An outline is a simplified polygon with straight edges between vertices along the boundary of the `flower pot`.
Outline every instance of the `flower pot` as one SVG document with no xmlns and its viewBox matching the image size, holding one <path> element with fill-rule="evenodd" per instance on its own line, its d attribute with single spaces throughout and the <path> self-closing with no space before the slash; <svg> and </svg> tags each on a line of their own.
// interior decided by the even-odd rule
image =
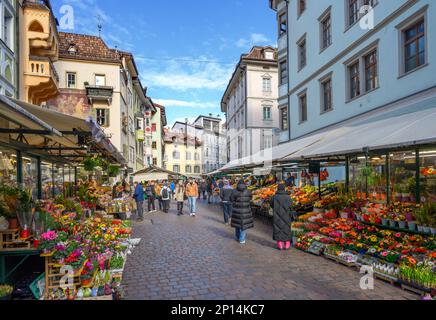
<svg viewBox="0 0 436 320">
<path fill-rule="evenodd" d="M 409 221 L 408 223 L 408 227 L 410 231 L 415 231 L 417 226 L 416 223 L 417 222 Z"/>
<path fill-rule="evenodd" d="M 434 227 L 430 228 L 430 231 L 432 235 L 436 235 L 436 228 L 432 228 Z"/>
<path fill-rule="evenodd" d="M 389 220 L 389 226 L 393 228 L 396 228 L 397 226 L 397 222 L 393 220 Z"/>
<path fill-rule="evenodd" d="M 18 220 L 17 218 L 13 218 L 8 220 L 9 224 L 9 229 L 11 230 L 18 229 Z"/>
<path fill-rule="evenodd" d="M 91 278 L 89 279 L 83 279 L 81 282 L 82 286 L 87 286 L 91 284 L 92 280 Z"/>
<path fill-rule="evenodd" d="M 387 219 L 382 219 L 382 225 L 384 226 L 388 226 L 389 224 L 389 220 Z"/>
<path fill-rule="evenodd" d="M 430 232 L 430 227 L 424 226 L 423 228 L 423 232 L 429 234 Z"/>
<path fill-rule="evenodd" d="M 406 221 L 399 221 L 398 224 L 400 229 L 406 229 L 406 225 L 407 225 Z"/>
<path fill-rule="evenodd" d="M 420 233 L 424 232 L 424 230 L 423 226 L 419 225 L 417 226 L 418 232 L 422 232 Z"/>
</svg>

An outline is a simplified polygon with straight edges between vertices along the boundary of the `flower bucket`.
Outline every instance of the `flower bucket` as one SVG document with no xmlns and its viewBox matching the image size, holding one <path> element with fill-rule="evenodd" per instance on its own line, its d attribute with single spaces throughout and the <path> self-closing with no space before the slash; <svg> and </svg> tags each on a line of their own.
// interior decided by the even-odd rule
<svg viewBox="0 0 436 320">
<path fill-rule="evenodd" d="M 382 219 L 382 225 L 384 226 L 388 226 L 389 224 L 389 220 L 387 219 Z"/>
<path fill-rule="evenodd" d="M 407 225 L 406 221 L 399 221 L 398 224 L 400 229 L 406 229 L 406 223 Z"/>
<path fill-rule="evenodd" d="M 396 221 L 392 220 L 389 220 L 389 226 L 393 228 L 396 228 L 397 226 L 397 225 Z"/>
<path fill-rule="evenodd" d="M 343 219 L 348 219 L 349 217 L 349 216 L 348 212 L 342 211 L 340 213 L 340 217 Z"/>
<path fill-rule="evenodd" d="M 430 229 L 432 235 L 436 235 L 436 228 L 430 228 Z"/>
<path fill-rule="evenodd" d="M 431 232 L 430 227 L 428 227 L 424 226 L 423 228 L 423 232 L 429 234 Z"/>
<path fill-rule="evenodd" d="M 418 232 L 422 232 L 420 233 L 424 232 L 424 227 L 419 225 L 417 226 Z"/>
<path fill-rule="evenodd" d="M 416 231 L 416 226 L 417 228 L 416 222 L 410 221 L 408 223 L 408 227 L 410 231 Z"/>
</svg>

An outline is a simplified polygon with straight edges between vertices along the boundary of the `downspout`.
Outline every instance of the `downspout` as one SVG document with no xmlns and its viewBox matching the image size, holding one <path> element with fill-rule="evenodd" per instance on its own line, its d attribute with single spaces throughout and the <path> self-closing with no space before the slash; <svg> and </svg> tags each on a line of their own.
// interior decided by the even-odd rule
<svg viewBox="0 0 436 320">
<path fill-rule="evenodd" d="M 291 117 L 290 98 L 290 94 L 289 96 L 290 88 L 290 63 L 289 56 L 290 58 L 289 51 L 290 38 L 289 35 L 290 30 L 289 13 L 289 0 L 285 0 L 286 5 L 287 33 L 286 37 L 287 37 L 286 51 L 287 51 L 286 57 L 287 65 L 287 78 L 288 82 L 287 86 L 288 88 L 287 97 L 288 103 L 287 101 L 288 115 L 288 120 L 287 118 L 288 124 L 288 141 L 292 140 L 291 139 Z"/>
</svg>

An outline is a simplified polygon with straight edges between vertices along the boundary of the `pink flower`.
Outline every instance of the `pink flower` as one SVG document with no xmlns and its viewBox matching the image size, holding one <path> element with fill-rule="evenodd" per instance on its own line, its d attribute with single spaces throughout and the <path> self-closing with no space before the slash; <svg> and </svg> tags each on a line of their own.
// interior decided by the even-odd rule
<svg viewBox="0 0 436 320">
<path fill-rule="evenodd" d="M 383 257 L 387 257 L 388 256 L 388 252 L 384 251 L 386 252 L 384 252 L 381 254 Z"/>
<path fill-rule="evenodd" d="M 41 235 L 41 239 L 44 241 L 53 241 L 57 239 L 57 233 L 54 231 L 49 231 Z"/>
</svg>

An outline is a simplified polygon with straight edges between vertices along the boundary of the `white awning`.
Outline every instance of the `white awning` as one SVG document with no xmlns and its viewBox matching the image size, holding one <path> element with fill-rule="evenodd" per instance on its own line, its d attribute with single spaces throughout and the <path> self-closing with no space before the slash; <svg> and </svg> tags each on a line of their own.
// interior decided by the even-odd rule
<svg viewBox="0 0 436 320">
<path fill-rule="evenodd" d="M 436 143 L 436 99 L 431 99 L 400 108 L 392 109 L 383 109 L 369 115 L 364 118 L 357 119 L 343 126 L 324 133 L 325 137 L 319 142 L 305 149 L 284 158 L 284 161 L 300 160 L 306 158 L 316 158 L 340 155 L 362 153 L 367 148 L 371 151 L 404 147 L 410 147 L 427 144 Z"/>
</svg>

